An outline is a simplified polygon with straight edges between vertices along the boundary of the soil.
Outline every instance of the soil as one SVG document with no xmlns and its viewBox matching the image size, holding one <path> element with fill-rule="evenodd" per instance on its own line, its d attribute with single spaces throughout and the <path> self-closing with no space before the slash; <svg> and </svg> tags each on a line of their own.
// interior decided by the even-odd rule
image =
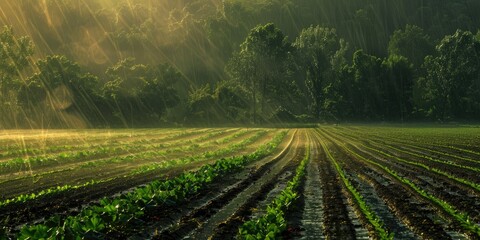
<svg viewBox="0 0 480 240">
<path fill-rule="evenodd" d="M 17 203 L 8 205 L 0 209 L 0 221 L 2 225 L 10 229 L 13 229 L 20 225 L 41 219 L 56 214 L 73 214 L 81 207 L 96 202 L 100 198 L 117 194 L 121 192 L 125 192 L 140 185 L 159 179 L 166 179 L 177 176 L 183 172 L 197 169 L 203 165 L 208 163 L 212 163 L 222 157 L 227 157 L 235 155 L 242 155 L 239 153 L 246 153 L 244 149 L 243 151 L 226 154 L 223 156 L 205 160 L 200 162 L 195 162 L 185 165 L 164 169 L 160 169 L 145 173 L 134 175 L 122 175 L 109 181 L 82 188 L 68 191 L 44 197 L 28 202 L 28 204 Z M 251 150 L 271 140 L 277 131 L 271 131 L 266 134 L 266 136 L 259 139 L 249 145 Z M 107 177 L 111 170 L 111 173 L 122 169 L 111 168 L 103 172 Z M 236 141 L 246 138 L 251 135 L 247 134 Z"/>
<path fill-rule="evenodd" d="M 267 206 L 286 186 L 295 174 L 295 170 L 310 148 L 310 160 L 299 188 L 299 197 L 288 209 L 286 214 L 287 230 L 281 235 L 282 239 L 378 239 L 379 235 L 361 210 L 358 203 L 345 185 L 328 153 L 332 156 L 373 213 L 383 224 L 383 228 L 394 234 L 394 239 L 480 239 L 478 235 L 467 230 L 452 216 L 438 205 L 395 177 L 397 175 L 414 183 L 418 188 L 450 205 L 467 216 L 474 222 L 480 222 L 480 193 L 472 187 L 416 165 L 400 161 L 396 157 L 411 162 L 417 162 L 476 183 L 480 182 L 480 176 L 465 168 L 452 166 L 451 162 L 477 168 L 479 163 L 461 158 L 478 159 L 475 153 L 479 148 L 460 144 L 452 144 L 453 148 L 439 144 L 429 146 L 425 141 L 417 147 L 403 143 L 387 136 L 383 137 L 373 134 L 357 135 L 335 128 L 326 128 L 320 130 L 308 129 L 290 130 L 276 152 L 247 166 L 243 169 L 218 179 L 197 194 L 184 201 L 153 208 L 128 228 L 109 232 L 107 239 L 235 239 L 239 228 L 245 221 L 257 218 L 264 214 Z M 143 174 L 123 176 L 130 170 L 127 164 L 110 165 L 95 174 L 118 175 L 113 180 L 93 186 L 42 198 L 25 204 L 13 204 L 0 209 L 0 223 L 11 230 L 22 224 L 29 223 L 54 214 L 68 215 L 77 213 L 80 207 L 94 203 L 102 197 L 116 195 L 156 179 L 166 179 L 176 176 L 185 171 L 197 169 L 204 164 L 216 161 L 217 157 L 175 168 L 157 170 Z M 210 135 L 209 129 L 197 129 L 198 133 L 182 137 L 189 138 L 193 142 L 200 138 L 199 144 L 203 144 L 201 151 L 215 150 L 254 135 L 258 130 L 238 137 L 228 143 L 209 144 L 219 137 L 228 137 L 240 130 Z M 253 151 L 261 144 L 268 142 L 280 130 L 271 130 L 245 148 L 222 157 L 246 154 Z M 186 156 L 199 152 L 195 149 L 184 153 L 172 153 L 168 156 Z M 361 127 L 348 129 L 355 133 L 366 131 Z M 58 175 L 63 177 L 72 173 L 67 171 Z M 138 136 L 147 136 L 148 132 L 140 132 Z M 443 162 L 428 161 L 429 157 Z M 87 180 L 78 175 L 76 179 Z M 181 142 L 171 137 L 172 142 Z M 383 166 L 396 173 L 388 172 Z M 40 178 L 37 183 L 44 184 Z"/>
</svg>

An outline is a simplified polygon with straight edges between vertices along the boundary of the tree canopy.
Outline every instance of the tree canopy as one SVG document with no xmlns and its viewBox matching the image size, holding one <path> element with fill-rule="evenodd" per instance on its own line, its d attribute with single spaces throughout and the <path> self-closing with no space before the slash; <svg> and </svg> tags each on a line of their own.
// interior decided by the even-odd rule
<svg viewBox="0 0 480 240">
<path fill-rule="evenodd" d="M 333 0 L 250 0 L 177 1 L 125 0 L 86 1 L 60 0 L 33 1 L 1 2 L 0 21 L 4 26 L 0 33 L 0 127 L 124 127 L 191 124 L 260 124 L 285 121 L 317 122 L 322 121 L 478 121 L 480 117 L 480 69 L 478 57 L 480 37 L 479 0 L 367 1 Z"/>
</svg>

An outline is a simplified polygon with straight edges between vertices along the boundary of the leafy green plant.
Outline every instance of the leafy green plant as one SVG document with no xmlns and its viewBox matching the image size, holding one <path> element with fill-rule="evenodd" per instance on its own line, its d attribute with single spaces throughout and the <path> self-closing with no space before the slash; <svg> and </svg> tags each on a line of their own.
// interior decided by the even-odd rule
<svg viewBox="0 0 480 240">
<path fill-rule="evenodd" d="M 306 155 L 297 168 L 295 176 L 287 183 L 287 187 L 267 206 L 267 212 L 259 218 L 245 222 L 238 230 L 238 238 L 247 240 L 266 239 L 277 239 L 286 228 L 285 212 L 298 197 L 298 188 L 305 174 L 305 169 L 306 165 L 310 159 L 310 148 L 308 148 Z"/>
<path fill-rule="evenodd" d="M 411 181 L 399 175 L 394 171 L 387 167 L 381 164 L 369 159 L 362 156 L 355 152 L 344 144 L 340 145 L 349 153 L 354 156 L 368 163 L 376 166 L 382 169 L 395 178 L 407 186 L 408 186 L 416 192 L 421 196 L 435 204 L 451 215 L 455 219 L 456 219 L 465 230 L 473 233 L 480 237 L 480 227 L 467 217 L 467 214 L 461 212 L 457 210 L 452 206 L 444 201 L 432 195 L 419 187 Z"/>
<path fill-rule="evenodd" d="M 268 146 L 259 149 L 254 153 L 249 155 L 218 160 L 213 164 L 205 165 L 195 172 L 186 172 L 175 178 L 163 181 L 154 181 L 129 193 L 123 194 L 115 198 L 103 198 L 98 204 L 87 207 L 81 210 L 80 214 L 73 216 L 68 216 L 63 222 L 59 220 L 59 216 L 55 216 L 43 223 L 35 225 L 23 227 L 17 237 L 24 239 L 30 239 L 34 237 L 47 238 L 52 238 L 52 236 L 69 239 L 74 239 L 80 236 L 86 236 L 99 239 L 103 238 L 111 231 L 118 231 L 135 222 L 144 215 L 148 208 L 164 205 L 178 204 L 184 201 L 188 197 L 197 193 L 209 183 L 221 176 L 241 168 L 250 162 L 255 161 L 271 153 L 282 140 L 287 132 L 283 132 L 275 136 Z"/>
<path fill-rule="evenodd" d="M 347 177 L 340 165 L 332 155 L 322 140 L 322 147 L 326 153 L 328 158 L 332 161 L 334 165 L 337 172 L 342 180 L 342 181 L 355 200 L 362 213 L 365 217 L 375 229 L 376 233 L 380 239 L 394 239 L 394 234 L 385 229 L 382 221 L 378 217 L 371 209 L 370 207 L 365 201 L 362 196 L 353 185 Z"/>
<path fill-rule="evenodd" d="M 116 178 L 107 178 L 109 179 L 97 180 L 93 180 L 83 184 L 58 186 L 43 190 L 37 193 L 22 194 L 13 198 L 0 201 L 0 207 L 15 203 L 24 203 L 28 201 L 33 200 L 49 195 L 57 194 L 63 192 L 76 189 L 93 186 L 93 185 L 114 180 Z M 181 159 L 176 159 L 153 164 L 146 165 L 132 171 L 131 175 L 141 174 L 161 168 L 166 168 L 183 164 L 187 164 L 192 162 L 204 160 L 204 156 L 198 156 L 194 157 L 188 157 Z M 132 161 L 138 158 L 145 158 L 154 156 L 158 154 L 163 154 L 163 150 L 155 153 L 147 152 L 142 155 L 131 155 L 119 157 L 114 157 L 109 159 L 86 163 L 83 164 L 79 167 L 96 167 L 109 162 L 113 162 Z M 244 140 L 241 142 L 225 149 L 220 149 L 210 154 L 213 156 L 218 156 L 240 150 L 257 139 L 266 133 L 262 131 L 253 136 Z M 275 146 L 279 143 L 278 139 L 282 140 L 286 133 L 282 132 L 273 139 L 271 143 L 260 146 L 258 150 L 252 154 L 259 154 L 268 150 L 269 144 L 273 144 Z M 238 137 L 243 135 L 249 131 L 240 131 L 242 132 L 234 134 Z M 46 175 L 57 171 L 43 173 Z M 24 164 L 22 159 L 18 160 L 22 162 L 22 166 Z M 230 136 L 226 138 L 232 138 Z M 41 174 L 37 176 L 44 175 Z"/>
</svg>

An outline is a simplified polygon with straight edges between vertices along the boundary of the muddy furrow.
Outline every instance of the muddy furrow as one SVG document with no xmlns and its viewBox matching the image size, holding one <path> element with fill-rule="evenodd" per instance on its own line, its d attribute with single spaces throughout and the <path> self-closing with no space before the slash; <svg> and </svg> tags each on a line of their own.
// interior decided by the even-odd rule
<svg viewBox="0 0 480 240">
<path fill-rule="evenodd" d="M 464 185 L 443 176 L 427 170 L 413 166 L 400 163 L 386 159 L 378 153 L 355 147 L 360 154 L 373 159 L 379 162 L 400 174 L 405 178 L 409 179 L 424 190 L 450 204 L 456 208 L 456 209 L 466 213 L 472 220 L 477 222 L 480 221 L 480 199 L 476 192 Z"/>
<path fill-rule="evenodd" d="M 244 197 L 250 198 L 241 205 L 233 201 L 229 205 L 230 208 L 238 208 L 237 210 L 223 221 L 220 221 L 226 217 L 229 211 L 225 211 L 223 214 L 219 214 L 220 218 L 215 221 L 210 223 L 211 227 L 205 226 L 200 233 L 193 233 L 188 238 L 192 237 L 196 239 L 202 239 L 206 237 L 213 240 L 233 239 L 238 233 L 238 229 L 244 222 L 252 219 L 256 219 L 266 213 L 267 206 L 277 197 L 280 192 L 286 188 L 287 184 L 292 178 L 299 164 L 305 155 L 305 147 L 300 147 L 292 158 L 285 163 L 279 173 L 275 174 L 275 176 L 267 176 L 264 180 L 268 180 L 268 182 L 259 188 L 254 186 L 251 190 L 256 190 L 254 194 L 248 195 L 248 192 L 242 193 L 243 196 L 239 195 L 237 199 Z M 277 168 L 275 172 L 279 171 Z"/>
<path fill-rule="evenodd" d="M 387 229 L 391 232 L 393 232 L 396 239 L 418 239 L 394 213 L 377 191 L 377 190 L 369 180 L 368 173 L 373 171 L 362 163 L 357 163 L 357 160 L 353 159 L 344 152 L 342 151 L 341 146 L 333 142 L 332 150 L 338 155 L 338 161 L 342 163 L 343 167 L 349 178 L 371 209 L 382 221 Z M 381 180 L 386 184 L 390 184 L 390 179 L 386 179 Z"/>
<path fill-rule="evenodd" d="M 296 149 L 301 142 L 298 135 L 295 131 L 287 136 L 286 144 L 281 144 L 279 153 L 270 156 L 260 160 L 252 164 L 245 169 L 237 173 L 228 175 L 213 183 L 205 190 L 187 201 L 183 206 L 163 208 L 162 207 L 148 213 L 144 226 L 135 230 L 132 234 L 132 239 L 143 239 L 147 238 L 162 239 L 179 239 L 187 237 L 193 233 L 198 233 L 207 223 L 211 223 L 213 218 L 221 212 L 226 211 L 228 205 L 249 188 L 259 182 L 265 182 L 265 176 L 269 174 L 285 159 L 295 153 Z"/>
<path fill-rule="evenodd" d="M 480 199 L 475 192 L 465 186 L 462 185 L 445 177 L 436 175 L 433 172 L 422 169 L 409 166 L 405 166 L 397 163 L 395 164 L 388 161 L 382 161 L 384 165 L 397 172 L 403 177 L 408 179 L 424 190 L 450 204 L 456 208 L 456 209 L 466 213 L 474 221 L 480 221 Z M 370 152 L 362 151 L 362 153 L 367 154 L 373 158 L 377 159 L 381 159 L 382 157 Z"/>
<path fill-rule="evenodd" d="M 374 148 L 403 159 L 414 160 L 419 163 L 435 168 L 459 177 L 468 179 L 473 182 L 480 183 L 479 173 L 480 171 L 480 161 L 475 160 L 453 155 L 447 151 L 443 152 L 437 151 L 427 148 L 419 147 L 409 144 L 392 141 L 385 141 L 385 139 L 378 140 L 380 139 L 373 140 L 368 138 L 359 138 L 359 136 L 354 136 L 344 133 L 337 133 L 336 136 L 360 143 L 366 147 Z"/>
<path fill-rule="evenodd" d="M 452 237 L 446 233 L 446 228 L 445 221 L 436 216 L 436 211 L 426 202 L 416 197 L 412 193 L 405 189 L 398 183 L 390 182 L 384 185 L 379 182 L 386 182 L 382 175 L 371 172 L 364 175 L 365 179 L 372 185 L 378 195 L 395 215 L 418 236 L 424 239 L 449 239 Z M 391 228 L 397 238 L 406 234 L 410 234 L 398 229 Z M 388 224 L 388 221 L 383 221 L 387 224 Z M 443 221 L 443 224 L 438 223 Z"/>
<path fill-rule="evenodd" d="M 346 161 L 350 162 L 349 166 L 357 168 L 365 179 L 375 190 L 378 195 L 395 215 L 411 230 L 416 234 L 422 238 L 433 239 L 462 239 L 466 237 L 462 234 L 458 234 L 459 227 L 452 223 L 453 220 L 435 205 L 429 201 L 420 196 L 414 191 L 393 177 L 388 173 L 374 165 L 365 162 L 350 153 L 344 145 L 341 151 L 349 157 Z M 341 142 L 330 135 L 323 134 L 334 142 L 339 146 L 342 146 Z M 403 169 L 393 168 L 396 173 L 402 173 Z M 390 168 L 394 167 L 386 162 L 381 162 Z M 365 154 L 357 149 L 351 148 L 358 153 Z M 370 159 L 375 159 L 375 156 L 365 156 Z"/>
<path fill-rule="evenodd" d="M 423 155 L 429 157 L 436 159 L 440 159 L 446 162 L 451 162 L 476 168 L 480 167 L 480 160 L 478 160 L 478 156 L 471 152 L 465 151 L 467 149 L 458 148 L 458 146 L 456 150 L 454 146 L 437 145 L 439 144 L 428 142 L 423 142 L 420 140 L 416 140 L 408 141 L 396 139 L 386 136 L 378 136 L 374 135 L 366 136 L 361 135 L 349 134 L 342 131 L 336 133 L 349 138 L 354 138 L 365 143 L 371 142 L 375 142 L 375 143 L 385 147 L 394 147 L 417 154 Z M 357 136 L 364 136 L 361 140 Z M 412 144 L 413 141 L 416 144 Z"/>
<path fill-rule="evenodd" d="M 27 223 L 56 214 L 75 214 L 78 208 L 96 201 L 101 198 L 111 196 L 139 186 L 157 179 L 164 179 L 176 176 L 185 171 L 193 170 L 220 158 L 220 157 L 214 159 L 191 163 L 186 165 L 176 166 L 166 169 L 157 169 L 146 173 L 120 176 L 111 180 L 93 185 L 88 187 L 71 190 L 29 201 L 28 204 L 16 203 L 3 207 L 0 213 L 0 221 L 4 221 L 3 223 L 11 229 L 21 224 Z"/>
<path fill-rule="evenodd" d="M 333 166 L 333 164 L 326 156 L 324 152 L 322 152 L 319 163 L 320 183 L 319 187 L 323 190 L 324 216 L 323 226 L 324 234 L 327 239 L 356 239 L 356 232 L 362 232 L 360 224 L 354 224 L 351 218 L 356 216 L 352 209 L 348 207 L 348 201 L 341 180 Z"/>
<path fill-rule="evenodd" d="M 306 172 L 305 182 L 301 190 L 302 194 L 299 200 L 299 207 L 301 207 L 295 215 L 291 214 L 294 219 L 289 221 L 299 226 L 300 233 L 292 238 L 295 239 L 325 239 L 325 233 L 324 235 L 323 225 L 325 213 L 323 198 L 324 193 L 321 187 L 321 177 L 319 167 L 321 161 L 325 161 L 325 156 L 318 141 L 313 141 L 311 151 L 310 163 L 307 165 Z"/>
<path fill-rule="evenodd" d="M 90 166 L 84 166 L 85 162 L 66 164 L 59 166 L 59 171 L 54 171 L 45 175 L 38 175 L 26 176 L 6 181 L 0 183 L 0 187 L 5 190 L 0 195 L 5 199 L 14 197 L 18 195 L 39 191 L 60 185 L 76 185 L 85 183 L 94 180 L 99 180 L 128 175 L 134 170 L 139 168 L 143 165 L 152 164 L 156 162 L 169 161 L 190 156 L 197 157 L 208 152 L 222 147 L 227 148 L 234 144 L 239 143 L 244 140 L 255 135 L 255 130 L 233 139 L 226 143 L 216 144 L 214 140 L 209 143 L 204 143 L 210 146 L 200 147 L 193 149 L 185 149 L 184 151 L 172 152 L 165 152 L 157 156 L 141 157 L 142 153 L 128 154 L 101 159 L 87 160 L 94 164 Z M 121 156 L 128 158 L 117 161 L 114 159 Z M 266 131 L 265 135 L 269 134 Z M 152 149 L 147 152 L 152 152 Z"/>
<path fill-rule="evenodd" d="M 285 156 L 278 158 L 269 166 L 261 167 L 260 170 L 265 169 L 258 174 L 245 180 L 248 184 L 235 194 L 229 194 L 227 201 L 222 200 L 213 202 L 205 205 L 199 211 L 192 215 L 184 217 L 187 223 L 191 223 L 192 219 L 196 219 L 195 223 L 192 229 L 185 230 L 182 225 L 173 231 L 167 231 L 167 236 L 174 236 L 175 240 L 183 238 L 187 239 L 194 238 L 192 239 L 225 238 L 233 238 L 237 233 L 238 228 L 251 213 L 252 209 L 267 196 L 269 191 L 273 189 L 278 178 L 288 171 L 295 168 L 299 163 L 305 153 L 305 134 L 303 130 L 296 138 L 294 143 Z M 165 239 L 161 233 L 157 239 Z M 215 233 L 222 233 L 215 236 L 211 235 Z"/>
</svg>

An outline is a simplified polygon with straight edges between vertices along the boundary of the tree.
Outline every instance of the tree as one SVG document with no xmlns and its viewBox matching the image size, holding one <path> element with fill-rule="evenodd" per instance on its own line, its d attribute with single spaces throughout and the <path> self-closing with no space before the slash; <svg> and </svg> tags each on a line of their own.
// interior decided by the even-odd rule
<svg viewBox="0 0 480 240">
<path fill-rule="evenodd" d="M 346 65 L 344 55 L 348 46 L 345 41 L 337 36 L 335 29 L 323 28 L 319 26 L 314 27 L 312 26 L 303 30 L 300 35 L 295 41 L 293 45 L 297 50 L 298 55 L 297 60 L 305 79 L 305 85 L 308 92 L 309 112 L 317 119 L 322 116 L 337 115 L 335 107 L 339 97 L 336 91 L 338 75 L 338 72 L 342 65 Z"/>
<path fill-rule="evenodd" d="M 196 122 L 196 123 L 205 121 L 210 124 L 216 119 L 218 115 L 216 114 L 215 101 L 214 97 L 211 92 L 210 86 L 208 84 L 200 88 L 196 89 L 190 91 L 188 102 L 188 106 L 189 112 L 194 117 L 186 121 L 192 122 Z"/>
<path fill-rule="evenodd" d="M 154 67 L 147 64 L 137 64 L 133 58 L 127 58 L 120 61 L 113 66 L 107 69 L 106 74 L 109 80 L 103 85 L 102 93 L 109 106 L 110 111 L 114 117 L 113 122 L 118 122 L 126 126 L 150 124 L 158 121 L 165 117 L 165 114 L 168 109 L 176 106 L 180 101 L 177 91 L 172 86 L 178 82 L 184 80 L 182 75 L 175 68 L 168 64 L 161 64 Z"/>
<path fill-rule="evenodd" d="M 390 56 L 396 55 L 405 57 L 406 58 L 418 68 L 424 62 L 424 58 L 429 55 L 433 54 L 434 50 L 435 50 L 433 42 L 423 29 L 417 26 L 413 25 L 406 25 L 405 29 L 403 30 L 400 29 L 395 31 L 391 37 L 388 46 L 388 51 Z"/>
<path fill-rule="evenodd" d="M 260 97 L 260 113 L 267 115 L 267 103 L 271 111 L 276 105 L 286 104 L 292 101 L 292 96 L 295 92 L 295 88 L 291 84 L 290 78 L 293 67 L 292 48 L 283 33 L 271 23 L 264 25 L 259 25 L 251 30 L 245 41 L 241 44 L 239 52 L 232 57 L 227 67 L 227 70 L 233 79 L 237 80 L 241 85 L 247 87 L 251 93 L 253 117 L 253 122 L 256 122 L 257 108 L 257 97 Z"/>
<path fill-rule="evenodd" d="M 90 73 L 83 71 L 81 67 L 76 63 L 71 61 L 64 56 L 54 55 L 40 60 L 36 63 L 38 71 L 28 79 L 27 83 L 20 92 L 19 96 L 21 101 L 25 107 L 41 108 L 51 110 L 52 114 L 57 113 L 61 115 L 62 112 L 75 112 L 92 123 L 95 123 L 101 119 L 101 113 L 96 105 L 98 101 L 98 78 Z"/>
<path fill-rule="evenodd" d="M 218 83 L 215 89 L 214 95 L 217 105 L 224 114 L 226 120 L 232 122 L 244 122 L 249 119 L 246 117 L 246 110 L 248 106 L 248 102 L 245 98 L 246 92 L 237 84 L 230 82 L 225 81 Z"/>
<path fill-rule="evenodd" d="M 17 113 L 17 108 L 16 95 L 18 90 L 21 85 L 20 75 L 25 68 L 29 65 L 29 60 L 33 53 L 34 47 L 32 41 L 27 37 L 22 37 L 18 38 L 14 35 L 12 26 L 4 26 L 0 34 L 0 117 L 0 128 L 3 125 L 8 126 L 13 124 L 12 121 Z"/>
<path fill-rule="evenodd" d="M 180 74 L 176 68 L 168 64 L 164 63 L 165 64 L 160 64 L 155 67 L 146 66 L 148 69 L 146 74 L 143 79 L 143 85 L 139 91 L 138 96 L 147 108 L 156 119 L 161 118 L 165 114 L 167 110 L 176 106 L 181 102 L 177 92 L 173 86 L 179 82 L 184 81 L 184 77 Z"/>
<path fill-rule="evenodd" d="M 188 103 L 189 117 L 187 121 L 191 123 L 221 123 L 228 122 L 232 123 L 245 122 L 249 120 L 248 118 L 247 109 L 248 103 L 243 96 L 244 92 L 235 82 L 227 81 L 217 83 L 213 88 L 208 84 L 196 89 L 190 91 Z"/>
<path fill-rule="evenodd" d="M 421 80 L 419 84 L 424 87 L 424 91 L 425 110 L 428 115 L 442 120 L 446 120 L 454 118 L 476 118 L 480 117 L 480 42 L 471 32 L 465 31 L 457 30 L 455 34 L 445 37 L 436 47 L 436 56 L 431 56 L 427 57 L 424 65 L 427 75 Z"/>
<path fill-rule="evenodd" d="M 372 120 L 373 119 L 382 119 L 388 107 L 385 103 L 385 92 L 387 84 L 387 80 L 385 77 L 385 69 L 382 64 L 382 60 L 374 56 L 366 54 L 361 50 L 359 50 L 354 53 L 353 60 L 353 65 L 351 66 L 351 70 L 354 77 L 354 81 L 355 91 L 350 101 L 354 105 L 355 115 L 360 118 Z"/>
<path fill-rule="evenodd" d="M 409 118 L 413 110 L 413 99 L 414 71 L 413 65 L 404 56 L 393 55 L 383 61 L 383 64 L 387 74 L 387 82 L 385 95 L 384 95 L 387 107 L 385 113 L 385 117 L 390 120 L 402 120 Z"/>
</svg>

